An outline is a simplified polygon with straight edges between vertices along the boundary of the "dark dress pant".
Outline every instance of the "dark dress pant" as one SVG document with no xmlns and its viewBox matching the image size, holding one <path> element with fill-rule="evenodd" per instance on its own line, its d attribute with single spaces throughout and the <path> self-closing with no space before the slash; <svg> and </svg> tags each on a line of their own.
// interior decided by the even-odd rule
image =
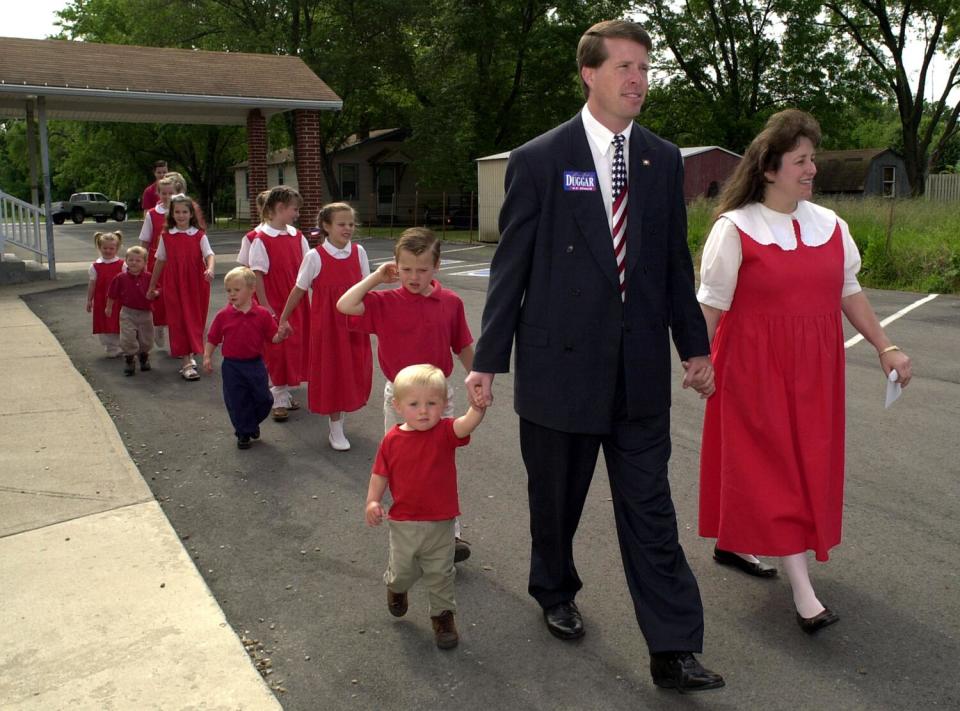
<svg viewBox="0 0 960 711">
<path fill-rule="evenodd" d="M 259 432 L 259 426 L 270 414 L 273 404 L 273 398 L 269 387 L 267 370 L 262 358 L 246 360 L 224 358 L 222 365 L 222 388 L 225 405 L 237 436 L 253 436 Z"/>
<path fill-rule="evenodd" d="M 521 450 L 527 471 L 532 547 L 529 592 L 544 608 L 573 599 L 582 586 L 573 558 L 573 541 L 596 464 L 598 451 L 602 447 L 607 465 L 622 562 L 636 617 L 651 652 L 702 651 L 703 611 L 698 586 L 679 543 L 675 510 L 671 497 L 667 466 L 671 451 L 669 410 L 654 416 L 629 420 L 624 396 L 615 404 L 614 423 L 609 434 L 597 435 L 560 432 L 520 418 Z M 617 392 L 625 393 L 621 369 Z"/>
</svg>

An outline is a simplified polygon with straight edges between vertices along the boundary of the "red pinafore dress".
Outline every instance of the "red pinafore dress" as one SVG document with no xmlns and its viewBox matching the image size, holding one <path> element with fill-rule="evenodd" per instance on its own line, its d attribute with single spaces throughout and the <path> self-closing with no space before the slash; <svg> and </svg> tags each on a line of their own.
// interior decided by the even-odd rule
<svg viewBox="0 0 960 711">
<path fill-rule="evenodd" d="M 110 284 L 116 276 L 120 274 L 125 263 L 122 258 L 110 263 L 97 262 L 93 264 L 97 277 L 95 283 L 93 299 L 93 334 L 119 334 L 119 319 L 120 305 L 115 303 L 112 316 L 108 317 L 105 313 L 107 294 Z"/>
<path fill-rule="evenodd" d="M 183 232 L 163 232 L 162 237 L 167 259 L 162 275 L 164 286 L 166 313 L 168 323 L 170 355 L 175 357 L 204 352 L 203 339 L 210 297 L 210 284 L 204 276 L 206 268 L 201 249 L 201 242 L 205 232 L 199 229 L 194 235 Z"/>
<path fill-rule="evenodd" d="M 826 243 L 812 248 L 801 242 L 799 222 L 793 221 L 798 248 L 789 252 L 774 244 L 762 246 L 738 228 L 743 255 L 731 308 L 721 317 L 712 346 L 717 392 L 707 401 L 702 444 L 699 535 L 716 538 L 719 549 L 770 556 L 782 556 L 813 550 L 818 560 L 827 561 L 829 550 L 840 542 L 844 476 L 845 398 L 841 300 L 844 276 L 844 251 L 839 223 Z"/>
<path fill-rule="evenodd" d="M 296 387 L 307 378 L 309 361 L 310 309 L 308 301 L 303 298 L 288 318 L 288 322 L 293 330 L 292 334 L 279 344 L 266 343 L 265 360 L 272 385 Z M 278 316 L 282 313 L 290 292 L 295 285 L 299 268 L 303 258 L 302 235 L 299 229 L 295 235 L 283 234 L 273 237 L 259 233 L 253 239 L 261 241 L 269 257 L 269 272 L 263 275 L 264 292 L 271 307 Z"/>
<path fill-rule="evenodd" d="M 310 341 L 310 365 L 308 373 L 308 405 L 311 412 L 326 414 L 355 411 L 366 405 L 372 386 L 372 353 L 369 335 L 347 329 L 347 316 L 337 311 L 336 304 L 340 297 L 362 278 L 358 248 L 352 246 L 350 255 L 344 259 L 338 259 L 329 254 L 321 244 L 315 248 L 321 259 L 321 270 L 311 285 L 312 291 Z"/>
<path fill-rule="evenodd" d="M 156 208 L 152 208 L 146 213 L 152 224 L 152 236 L 148 248 L 147 270 L 152 274 L 155 270 L 156 253 L 161 235 L 165 229 L 166 213 L 162 214 L 158 213 Z M 167 319 L 165 307 L 163 288 L 163 274 L 157 281 L 156 287 L 160 295 L 152 302 L 151 306 L 153 317 L 154 326 L 167 326 Z"/>
</svg>

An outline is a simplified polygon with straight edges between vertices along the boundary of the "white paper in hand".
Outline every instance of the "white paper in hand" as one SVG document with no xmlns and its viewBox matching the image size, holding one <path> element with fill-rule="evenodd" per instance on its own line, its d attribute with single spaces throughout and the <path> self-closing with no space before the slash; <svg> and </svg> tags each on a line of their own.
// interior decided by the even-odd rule
<svg viewBox="0 0 960 711">
<path fill-rule="evenodd" d="M 896 370 L 891 370 L 888 376 L 888 380 L 886 390 L 885 408 L 889 408 L 901 395 L 902 391 L 902 387 L 897 381 L 899 376 Z"/>
</svg>

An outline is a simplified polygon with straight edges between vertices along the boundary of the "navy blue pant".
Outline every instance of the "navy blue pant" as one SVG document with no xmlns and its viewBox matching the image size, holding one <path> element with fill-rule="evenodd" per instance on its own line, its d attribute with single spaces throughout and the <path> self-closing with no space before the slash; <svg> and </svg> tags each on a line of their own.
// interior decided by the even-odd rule
<svg viewBox="0 0 960 711">
<path fill-rule="evenodd" d="M 654 416 L 631 420 L 627 417 L 621 369 L 612 430 L 609 434 L 597 435 L 560 432 L 520 418 L 520 445 L 527 471 L 532 547 L 529 592 L 544 608 L 573 599 L 582 586 L 573 559 L 573 542 L 601 447 L 605 454 L 621 557 L 636 616 L 650 652 L 702 651 L 703 611 L 698 585 L 679 543 L 676 518 L 669 485 L 667 467 L 671 449 L 669 410 Z"/>
<path fill-rule="evenodd" d="M 248 360 L 224 358 L 222 365 L 222 388 L 225 405 L 237 436 L 252 436 L 258 433 L 260 423 L 264 421 L 270 413 L 273 405 L 273 398 L 269 388 L 267 370 L 262 357 Z"/>
</svg>

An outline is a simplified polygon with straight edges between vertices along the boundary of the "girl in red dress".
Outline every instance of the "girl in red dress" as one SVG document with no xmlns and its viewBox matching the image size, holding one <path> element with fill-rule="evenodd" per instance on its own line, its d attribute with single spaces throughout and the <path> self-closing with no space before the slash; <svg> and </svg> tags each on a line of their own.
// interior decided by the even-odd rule
<svg viewBox="0 0 960 711">
<path fill-rule="evenodd" d="M 302 196 L 294 189 L 287 186 L 276 186 L 267 194 L 262 214 L 263 221 L 251 241 L 249 253 L 249 266 L 257 276 L 256 292 L 259 304 L 265 308 L 275 317 L 282 312 L 290 291 L 294 287 L 301 262 L 309 250 L 307 241 L 299 230 L 290 224 L 298 219 Z M 292 330 L 291 335 L 280 344 L 267 344 L 265 356 L 274 402 L 271 415 L 275 421 L 286 421 L 289 410 L 296 410 L 301 406 L 292 396 L 291 389 L 298 387 L 305 380 L 308 368 L 310 311 L 308 302 L 301 302 L 288 317 Z"/>
<path fill-rule="evenodd" d="M 861 259 L 845 222 L 830 210 L 810 203 L 815 173 L 814 150 L 821 137 L 816 119 L 796 109 L 772 115 L 763 131 L 753 141 L 719 197 L 718 216 L 703 251 L 699 297 L 711 340 L 717 392 L 707 402 L 701 455 L 700 536 L 716 538 L 715 560 L 759 577 L 772 577 L 778 571 L 756 558 L 756 554 L 780 557 L 792 589 L 798 624 L 810 634 L 840 619 L 819 601 L 810 582 L 806 554 L 811 549 L 819 561 L 827 561 L 830 549 L 840 542 L 844 477 L 844 350 L 841 312 L 876 350 L 885 376 L 896 369 L 898 382 L 905 386 L 911 378 L 910 359 L 887 338 L 856 278 Z"/>
<path fill-rule="evenodd" d="M 114 277 L 123 270 L 124 262 L 117 254 L 122 243 L 122 232 L 98 232 L 93 236 L 100 256 L 89 268 L 89 275 L 86 311 L 92 314 L 92 333 L 98 335 L 108 357 L 115 358 L 122 354 L 119 344 L 119 309 L 111 316 L 107 316 L 105 312 L 108 288 Z"/>
<path fill-rule="evenodd" d="M 170 356 L 181 358 L 181 375 L 185 380 L 199 380 L 195 355 L 204 351 L 203 339 L 210 294 L 210 283 L 214 277 L 215 257 L 204 231 L 200 229 L 193 201 L 187 195 L 179 194 L 172 197 L 165 227 L 157 249 L 155 270 L 152 274 L 148 295 L 152 300 L 158 296 L 157 285 L 163 273 L 163 295 L 168 323 Z"/>
<path fill-rule="evenodd" d="M 344 432 L 344 413 L 358 410 L 367 403 L 372 384 L 372 354 L 369 335 L 347 329 L 347 317 L 336 310 L 336 302 L 348 289 L 370 273 L 368 257 L 362 246 L 350 242 L 355 226 L 355 213 L 347 203 L 333 203 L 324 207 L 317 218 L 323 240 L 303 258 L 296 281 L 280 317 L 280 333 L 290 333 L 288 319 L 300 303 L 304 295 L 311 289 L 308 383 L 308 404 L 310 411 L 329 416 L 329 444 L 334 450 L 345 451 L 351 448 Z"/>
<path fill-rule="evenodd" d="M 156 253 L 169 211 L 170 198 L 175 194 L 186 192 L 185 182 L 179 173 L 171 172 L 166 174 L 157 182 L 157 204 L 146 212 L 140 234 L 139 240 L 148 253 L 146 272 L 155 272 Z M 162 282 L 158 282 L 158 289 L 162 294 L 152 303 L 153 320 L 155 331 L 154 339 L 157 346 L 166 346 L 166 328 L 167 322 L 162 291 Z"/>
</svg>

